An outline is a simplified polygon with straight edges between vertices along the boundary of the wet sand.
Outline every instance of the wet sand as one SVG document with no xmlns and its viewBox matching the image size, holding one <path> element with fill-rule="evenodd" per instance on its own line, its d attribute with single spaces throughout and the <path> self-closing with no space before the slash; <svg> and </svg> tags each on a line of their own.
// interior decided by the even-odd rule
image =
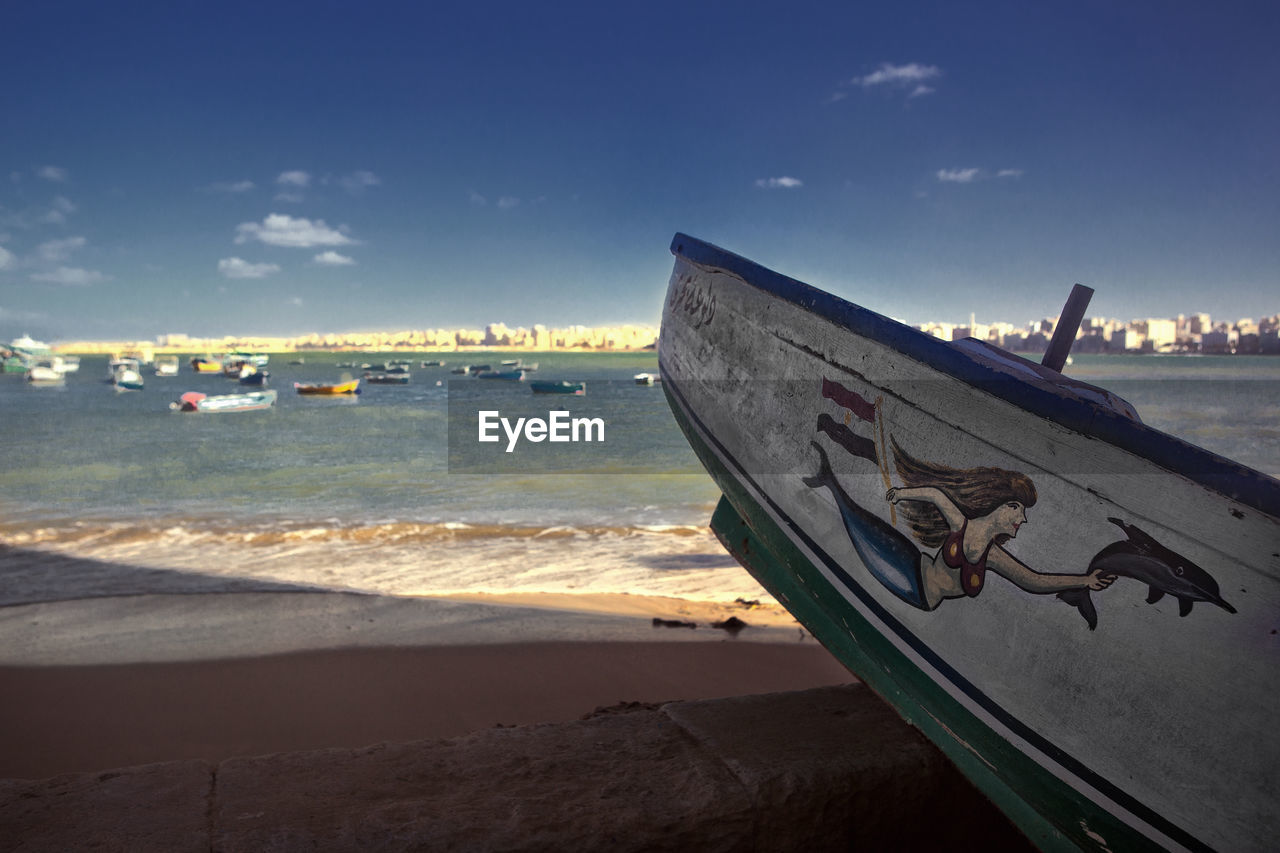
<svg viewBox="0 0 1280 853">
<path fill-rule="evenodd" d="M 0 778 L 34 778 L 184 758 L 217 760 L 240 755 L 449 737 L 487 728 L 575 720 L 601 707 L 775 692 L 851 682 L 853 677 L 776 606 L 698 605 L 671 599 L 546 597 L 468 600 L 408 599 L 334 594 L 252 593 L 219 595 L 137 596 L 24 605 L 0 611 Z M 734 614 L 749 626 L 736 634 L 710 626 Z M 696 628 L 654 626 L 654 618 L 697 624 Z"/>
</svg>

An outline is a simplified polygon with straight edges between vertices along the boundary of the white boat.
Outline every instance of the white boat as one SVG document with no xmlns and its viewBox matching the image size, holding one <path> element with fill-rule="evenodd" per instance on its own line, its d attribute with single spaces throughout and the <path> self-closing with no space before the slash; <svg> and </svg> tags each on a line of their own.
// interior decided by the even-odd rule
<svg viewBox="0 0 1280 853">
<path fill-rule="evenodd" d="M 275 405 L 277 398 L 277 390 L 261 390 L 236 394 L 220 395 L 207 395 L 201 392 L 188 392 L 182 395 L 179 401 L 170 403 L 170 410 L 185 412 L 212 413 L 224 413 L 265 410 Z"/>
<path fill-rule="evenodd" d="M 45 385 L 65 384 L 65 372 L 62 368 L 61 358 L 56 357 L 35 358 L 27 367 L 25 378 L 29 383 Z"/>
<path fill-rule="evenodd" d="M 170 377 L 178 375 L 180 364 L 178 356 L 174 355 L 157 355 L 154 361 L 155 368 L 154 369 L 155 375 L 159 377 Z"/>
<path fill-rule="evenodd" d="M 1280 711 L 1280 482 L 1144 425 L 1123 399 L 1059 373 L 1078 320 L 1060 323 L 1046 364 L 1033 363 L 978 341 L 944 342 L 703 242 L 678 234 L 658 349 L 663 390 L 688 441 L 724 494 L 711 523 L 726 548 L 838 658 L 925 734 L 1043 850 L 1268 850 L 1280 839 Z"/>
<path fill-rule="evenodd" d="M 636 374 L 633 378 L 634 384 L 645 386 L 651 386 L 661 382 L 660 376 L 646 372 Z"/>
<path fill-rule="evenodd" d="M 143 390 L 144 384 L 141 372 L 141 366 L 138 359 L 130 357 L 112 359 L 108 364 L 108 381 L 113 384 L 117 391 Z"/>
</svg>

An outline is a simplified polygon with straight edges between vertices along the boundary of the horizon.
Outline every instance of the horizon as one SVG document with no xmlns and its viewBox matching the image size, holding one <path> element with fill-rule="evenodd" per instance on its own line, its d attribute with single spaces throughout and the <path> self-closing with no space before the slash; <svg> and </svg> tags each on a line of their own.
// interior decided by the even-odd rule
<svg viewBox="0 0 1280 853">
<path fill-rule="evenodd" d="M 1261 3 L 1212 9 L 1192 4 L 900 4 L 891 8 L 757 3 L 722 13 L 711 7 L 660 2 L 629 9 L 578 3 L 442 9 L 275 4 L 188 10 L 72 1 L 15 7 L 0 37 L 10 131 L 0 144 L 0 339 L 117 340 L 177 333 L 213 338 L 234 327 L 259 338 L 352 333 L 348 329 L 483 328 L 497 312 L 512 326 L 562 326 L 563 315 L 589 326 L 658 325 L 671 265 L 671 235 L 684 232 L 913 326 L 976 313 L 1019 326 L 1055 314 L 1075 281 L 1094 287 L 1094 315 L 1109 318 L 1171 317 L 1194 311 L 1231 321 L 1274 314 L 1280 264 L 1280 173 L 1267 142 L 1280 136 L 1278 15 Z"/>
</svg>

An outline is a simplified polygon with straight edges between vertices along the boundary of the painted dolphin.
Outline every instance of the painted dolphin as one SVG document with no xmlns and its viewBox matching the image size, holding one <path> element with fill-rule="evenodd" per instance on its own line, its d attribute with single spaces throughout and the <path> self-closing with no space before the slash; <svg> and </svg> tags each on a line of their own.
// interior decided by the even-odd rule
<svg viewBox="0 0 1280 853">
<path fill-rule="evenodd" d="M 1100 570 L 1105 574 L 1132 578 L 1150 586 L 1146 602 L 1152 605 L 1168 594 L 1178 599 L 1180 616 L 1186 617 L 1196 601 L 1206 601 L 1217 605 L 1233 614 L 1238 612 L 1220 596 L 1218 584 L 1209 573 L 1185 557 L 1163 546 L 1143 530 L 1110 516 L 1107 520 L 1118 526 L 1129 539 L 1108 544 L 1091 559 L 1087 571 Z M 1087 588 L 1059 593 L 1058 598 L 1078 608 L 1092 631 L 1097 626 L 1097 611 Z"/>
</svg>

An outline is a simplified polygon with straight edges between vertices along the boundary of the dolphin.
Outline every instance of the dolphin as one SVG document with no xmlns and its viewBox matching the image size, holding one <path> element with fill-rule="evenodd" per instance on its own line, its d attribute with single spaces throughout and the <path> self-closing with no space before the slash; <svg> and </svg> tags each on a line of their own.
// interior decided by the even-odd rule
<svg viewBox="0 0 1280 853">
<path fill-rule="evenodd" d="M 1086 574 L 1098 568 L 1105 574 L 1132 578 L 1149 585 L 1147 603 L 1154 604 L 1168 594 L 1178 599 L 1180 616 L 1186 617 L 1196 601 L 1208 601 L 1234 614 L 1238 611 L 1221 597 L 1218 584 L 1208 572 L 1185 557 L 1163 546 L 1143 530 L 1114 517 L 1107 520 L 1118 526 L 1128 538 L 1106 546 L 1091 559 Z M 1060 592 L 1057 597 L 1077 608 L 1092 630 L 1096 628 L 1098 616 L 1088 588 Z"/>
</svg>

